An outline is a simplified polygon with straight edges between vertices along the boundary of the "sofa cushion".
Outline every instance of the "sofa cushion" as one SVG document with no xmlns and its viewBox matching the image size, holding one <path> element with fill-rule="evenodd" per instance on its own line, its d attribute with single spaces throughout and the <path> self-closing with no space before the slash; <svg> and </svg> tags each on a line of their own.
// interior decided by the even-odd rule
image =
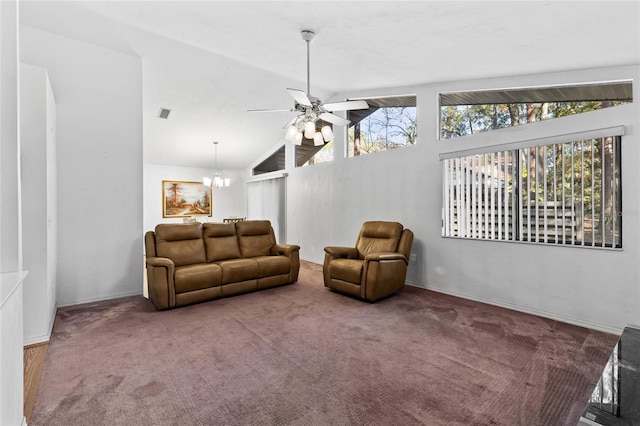
<svg viewBox="0 0 640 426">
<path fill-rule="evenodd" d="M 222 270 L 222 283 L 225 284 L 240 282 L 250 280 L 254 280 L 258 278 L 258 263 L 253 259 L 246 259 L 238 258 L 240 259 L 235 259 L 220 261 L 216 263 Z"/>
<path fill-rule="evenodd" d="M 400 223 L 394 222 L 371 221 L 364 223 L 360 233 L 356 247 L 359 253 L 359 258 L 362 259 L 368 254 L 382 252 L 396 252 L 397 250 L 403 227 Z"/>
<path fill-rule="evenodd" d="M 241 255 L 234 223 L 205 223 L 203 231 L 207 262 L 213 262 L 223 260 L 240 258 Z"/>
<path fill-rule="evenodd" d="M 331 262 L 330 269 L 331 278 L 333 278 L 355 284 L 361 284 L 362 273 L 364 262 L 363 260 L 355 259 L 336 259 Z"/>
<path fill-rule="evenodd" d="M 270 255 L 271 248 L 275 243 L 275 237 L 269 220 L 252 220 L 250 221 L 243 221 L 236 223 L 236 230 L 238 237 L 239 244 L 242 257 L 248 258 L 249 257 L 266 256 Z"/>
<path fill-rule="evenodd" d="M 222 272 L 220 267 L 215 264 L 200 263 L 202 264 L 187 265 L 175 268 L 174 279 L 176 293 L 182 293 L 221 285 Z"/>
<path fill-rule="evenodd" d="M 157 225 L 155 229 L 156 243 L 156 252 L 158 257 L 163 257 L 171 259 L 176 267 L 185 265 L 189 265 L 206 262 L 205 250 L 202 235 L 202 224 L 197 223 L 191 224 L 163 224 Z"/>
<path fill-rule="evenodd" d="M 258 256 L 251 259 L 256 261 L 258 265 L 259 278 L 261 278 L 289 273 L 291 269 L 291 261 L 289 257 L 285 256 Z"/>
</svg>

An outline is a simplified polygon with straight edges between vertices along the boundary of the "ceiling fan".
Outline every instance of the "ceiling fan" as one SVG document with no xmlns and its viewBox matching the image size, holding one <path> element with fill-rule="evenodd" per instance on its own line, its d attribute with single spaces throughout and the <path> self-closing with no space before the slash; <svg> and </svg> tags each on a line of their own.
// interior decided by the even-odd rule
<svg viewBox="0 0 640 426">
<path fill-rule="evenodd" d="M 318 132 L 315 125 L 319 121 L 339 125 L 347 125 L 350 121 L 332 113 L 332 112 L 365 109 L 370 108 L 366 101 L 360 100 L 326 103 L 310 94 L 310 43 L 315 37 L 315 32 L 308 30 L 304 30 L 300 33 L 307 46 L 307 92 L 298 89 L 286 88 L 294 100 L 294 107 L 289 110 L 276 110 L 272 109 L 254 110 L 248 112 L 269 112 L 284 111 L 299 112 L 296 116 L 283 127 L 287 129 L 286 138 L 298 145 L 302 144 L 303 137 L 314 141 L 314 145 L 318 146 L 333 140 L 334 136 L 330 125 L 324 124 Z"/>
</svg>

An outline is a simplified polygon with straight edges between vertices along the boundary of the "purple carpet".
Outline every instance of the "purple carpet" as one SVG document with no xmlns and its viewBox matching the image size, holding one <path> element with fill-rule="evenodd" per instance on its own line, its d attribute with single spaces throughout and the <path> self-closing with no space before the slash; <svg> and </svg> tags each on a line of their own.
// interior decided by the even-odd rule
<svg viewBox="0 0 640 426">
<path fill-rule="evenodd" d="M 297 284 L 162 312 L 156 311 L 147 299 L 134 297 L 62 308 L 58 312 L 30 425 L 288 425 L 575 425 L 616 341 L 616 336 L 409 286 L 394 296 L 371 305 L 323 288 L 321 266 L 303 261 Z"/>
</svg>

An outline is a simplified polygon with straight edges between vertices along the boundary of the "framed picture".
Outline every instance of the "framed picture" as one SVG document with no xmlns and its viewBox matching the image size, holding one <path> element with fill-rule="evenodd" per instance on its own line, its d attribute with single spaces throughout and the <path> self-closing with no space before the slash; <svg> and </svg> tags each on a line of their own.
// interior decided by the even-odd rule
<svg viewBox="0 0 640 426">
<path fill-rule="evenodd" d="M 179 181 L 171 180 L 162 180 L 163 207 L 163 218 L 182 218 L 194 216 L 212 216 L 212 211 L 211 186 L 207 186 L 200 182 Z"/>
</svg>

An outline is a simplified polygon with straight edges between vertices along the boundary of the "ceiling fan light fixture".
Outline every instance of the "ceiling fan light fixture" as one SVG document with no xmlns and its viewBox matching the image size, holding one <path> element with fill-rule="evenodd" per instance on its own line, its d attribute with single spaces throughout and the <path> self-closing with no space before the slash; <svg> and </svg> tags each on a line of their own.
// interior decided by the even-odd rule
<svg viewBox="0 0 640 426">
<path fill-rule="evenodd" d="M 334 135 L 330 126 L 326 125 L 321 128 L 321 132 L 322 136 L 323 137 L 325 142 L 329 142 L 333 140 L 334 139 Z"/>
<path fill-rule="evenodd" d="M 323 135 L 319 132 L 316 132 L 313 138 L 314 142 L 314 146 L 320 146 L 324 145 Z"/>
<path fill-rule="evenodd" d="M 331 128 L 316 131 L 316 122 L 320 120 L 331 125 L 348 125 L 351 121 L 333 113 L 339 111 L 348 111 L 358 109 L 368 109 L 369 105 L 363 100 L 335 102 L 324 104 L 321 99 L 310 95 L 310 44 L 316 36 L 315 32 L 310 30 L 302 30 L 301 35 L 306 44 L 306 56 L 307 86 L 305 91 L 299 89 L 287 88 L 289 95 L 294 99 L 294 106 L 290 111 L 299 114 L 283 127 L 286 131 L 285 139 L 301 146 L 303 134 L 306 139 L 317 141 L 315 133 L 320 133 L 320 138 L 327 142 L 335 139 Z M 248 110 L 253 112 L 274 111 L 282 111 L 280 110 Z"/>
<path fill-rule="evenodd" d="M 286 139 L 292 142 L 295 140 L 296 136 L 299 132 L 297 127 L 295 125 L 291 125 L 290 127 L 289 125 L 285 138 L 286 136 Z"/>
<path fill-rule="evenodd" d="M 304 125 L 304 137 L 308 139 L 312 139 L 314 138 L 315 130 L 315 123 L 312 121 L 306 121 Z"/>
</svg>

